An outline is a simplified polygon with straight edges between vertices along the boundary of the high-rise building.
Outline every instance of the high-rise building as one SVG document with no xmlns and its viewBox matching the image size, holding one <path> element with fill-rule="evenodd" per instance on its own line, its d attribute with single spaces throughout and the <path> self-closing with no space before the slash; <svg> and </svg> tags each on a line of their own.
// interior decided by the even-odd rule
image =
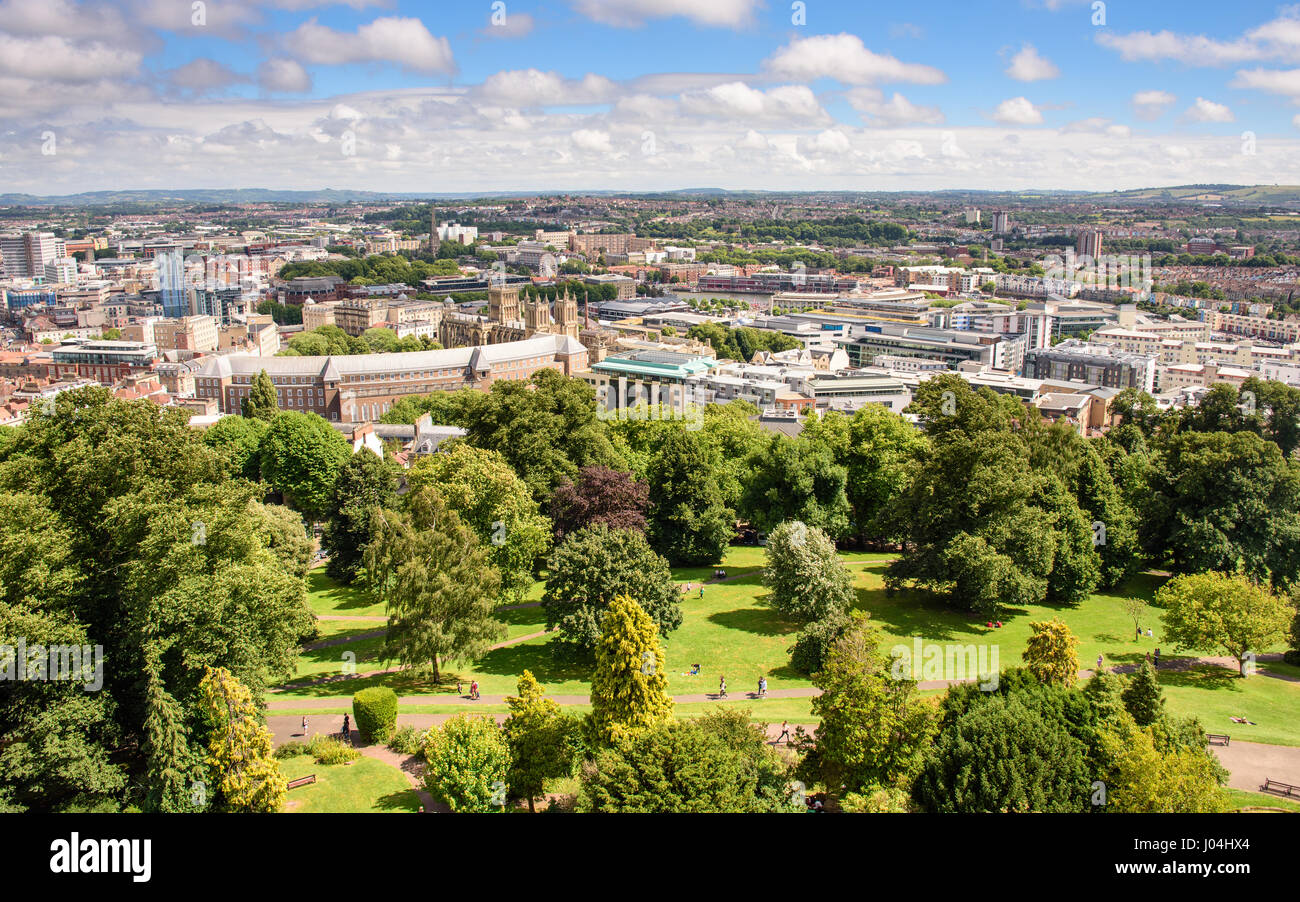
<svg viewBox="0 0 1300 902">
<path fill-rule="evenodd" d="M 1006 234 L 1010 232 L 1010 226 L 1009 213 L 1002 211 L 993 211 L 992 226 L 994 234 Z"/>
<path fill-rule="evenodd" d="M 67 256 L 65 241 L 48 232 L 13 232 L 0 235 L 0 260 L 3 264 L 5 275 L 10 278 L 45 278 L 45 265 Z"/>
<path fill-rule="evenodd" d="M 1081 231 L 1077 239 L 1076 252 L 1079 257 L 1088 256 L 1095 261 L 1102 255 L 1103 237 L 1102 232 L 1098 230 Z"/>
<path fill-rule="evenodd" d="M 174 249 L 158 253 L 155 258 L 157 269 L 161 303 L 163 308 L 163 316 L 171 318 L 182 317 L 190 314 L 190 305 L 185 283 L 185 270 L 183 257 L 179 249 Z"/>
</svg>

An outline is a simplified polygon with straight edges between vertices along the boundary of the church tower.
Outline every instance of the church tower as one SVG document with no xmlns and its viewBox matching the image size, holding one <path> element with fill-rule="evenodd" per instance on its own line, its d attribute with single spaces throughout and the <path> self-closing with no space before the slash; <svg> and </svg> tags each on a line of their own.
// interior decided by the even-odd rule
<svg viewBox="0 0 1300 902">
<path fill-rule="evenodd" d="M 520 301 L 518 289 L 510 287 L 502 280 L 490 285 L 488 293 L 489 297 L 488 308 L 489 320 L 494 323 L 517 323 L 520 319 Z"/>
<path fill-rule="evenodd" d="M 551 320 L 549 304 L 540 296 L 535 301 L 525 300 L 523 307 L 523 317 L 527 333 L 531 338 L 533 334 L 551 332 Z"/>
<path fill-rule="evenodd" d="M 557 298 L 555 305 L 555 312 L 556 332 L 575 338 L 579 336 L 579 326 L 577 302 L 566 287 L 562 296 Z"/>
</svg>

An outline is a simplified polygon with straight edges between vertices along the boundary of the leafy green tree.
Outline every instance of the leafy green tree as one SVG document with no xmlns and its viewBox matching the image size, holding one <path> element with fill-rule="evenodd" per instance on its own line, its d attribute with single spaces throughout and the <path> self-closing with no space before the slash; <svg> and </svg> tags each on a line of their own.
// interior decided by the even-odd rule
<svg viewBox="0 0 1300 902">
<path fill-rule="evenodd" d="M 884 661 L 878 651 L 880 632 L 866 618 L 856 614 L 852 625 L 831 648 L 821 669 L 812 679 L 822 693 L 813 700 L 813 713 L 821 720 L 810 742 L 806 742 L 798 773 L 806 782 L 821 782 L 833 793 L 861 793 L 879 788 L 906 787 L 919 772 L 936 725 L 932 706 L 917 697 L 915 681 L 895 677 L 892 662 Z"/>
<path fill-rule="evenodd" d="M 214 804 L 219 809 L 236 812 L 276 812 L 282 807 L 287 788 L 272 749 L 272 735 L 264 724 L 248 690 L 225 668 L 209 668 L 199 686 L 199 710 L 204 718 L 207 735 L 207 755 L 204 763 L 216 781 Z"/>
<path fill-rule="evenodd" d="M 353 454 L 340 470 L 334 486 L 330 512 L 322 537 L 322 546 L 328 551 L 327 574 L 337 580 L 350 585 L 359 575 L 369 538 L 373 509 L 393 506 L 397 495 L 399 468 L 392 461 L 367 452 Z"/>
<path fill-rule="evenodd" d="M 1079 812 L 1087 809 L 1091 779 L 1085 763 L 1086 746 L 1059 721 L 1046 718 L 1025 704 L 1017 695 L 995 694 L 970 709 L 941 731 L 914 789 L 914 796 L 928 812 Z"/>
<path fill-rule="evenodd" d="M 751 472 L 742 497 L 739 513 L 758 528 L 768 532 L 787 520 L 799 520 L 834 537 L 844 537 L 849 531 L 849 505 L 845 490 L 847 477 L 845 468 L 837 464 L 829 450 L 805 439 L 792 439 L 775 434 L 748 462 Z"/>
<path fill-rule="evenodd" d="M 1252 376 L 1242 383 L 1241 396 L 1248 399 L 1253 394 L 1253 401 L 1257 414 L 1262 420 L 1262 435 L 1278 445 L 1284 457 L 1290 458 L 1300 446 L 1300 389 L 1275 380 L 1262 380 Z"/>
<path fill-rule="evenodd" d="M 1200 573 L 1175 577 L 1157 591 L 1154 603 L 1163 608 L 1166 635 L 1177 644 L 1177 648 L 1232 655 L 1238 662 L 1241 676 L 1246 677 L 1248 657 L 1284 640 L 1295 611 L 1288 600 L 1241 576 L 1221 573 Z"/>
<path fill-rule="evenodd" d="M 563 713 L 556 702 L 544 697 L 544 689 L 527 668 L 517 681 L 517 695 L 506 699 L 510 712 L 502 727 L 511 755 L 511 763 L 508 780 L 511 791 L 527 800 L 529 811 L 533 813 L 535 798 L 543 793 L 546 779 L 566 776 L 572 766 L 574 741 L 578 733 L 576 720 Z"/>
<path fill-rule="evenodd" d="M 807 623 L 797 636 L 795 642 L 787 651 L 791 655 L 790 664 L 795 670 L 806 675 L 815 674 L 822 669 L 832 647 L 846 632 L 853 622 L 847 614 L 841 616 L 830 616 Z"/>
<path fill-rule="evenodd" d="M 680 592 L 666 561 L 651 549 L 644 536 L 637 531 L 612 529 L 602 525 L 585 528 L 571 534 L 556 548 L 548 562 L 546 588 L 541 601 L 549 629 L 559 628 L 561 641 L 586 650 L 594 650 L 599 643 L 604 615 L 615 598 L 621 595 L 630 596 L 651 618 L 661 636 L 681 626 Z"/>
<path fill-rule="evenodd" d="M 245 417 L 268 421 L 274 419 L 279 412 L 277 391 L 265 368 L 258 373 L 250 387 L 248 395 L 241 399 L 241 414 Z"/>
<path fill-rule="evenodd" d="M 1164 700 L 1155 669 L 1149 661 L 1144 661 L 1130 679 L 1121 696 L 1126 710 L 1138 726 L 1145 727 L 1154 724 L 1164 716 Z"/>
<path fill-rule="evenodd" d="M 735 512 L 725 506 L 718 481 L 714 474 L 719 459 L 718 452 L 693 432 L 676 431 L 669 434 L 649 464 L 647 478 L 650 485 L 649 533 L 652 545 L 672 563 L 684 565 L 701 565 L 715 563 L 721 559 L 734 532 Z"/>
<path fill-rule="evenodd" d="M 1140 562 L 1140 547 L 1137 530 L 1137 515 L 1127 502 L 1094 444 L 1085 441 L 1082 446 L 1074 483 L 1074 492 L 1081 510 L 1091 522 L 1100 562 L 1099 585 L 1109 588 L 1118 586 L 1136 573 Z"/>
<path fill-rule="evenodd" d="M 429 731 L 424 753 L 427 764 L 424 779 L 426 789 L 437 799 L 448 805 L 453 812 L 489 812 L 505 810 L 512 753 L 504 735 L 493 719 L 459 714 L 443 723 L 441 727 Z"/>
<path fill-rule="evenodd" d="M 1046 685 L 1073 686 L 1078 679 L 1079 663 L 1076 651 L 1078 641 L 1063 621 L 1055 618 L 1049 621 L 1030 622 L 1031 631 L 1023 657 L 1027 667 L 1039 681 Z"/>
<path fill-rule="evenodd" d="M 596 650 L 596 664 L 591 678 L 589 729 L 595 744 L 608 745 L 625 738 L 635 737 L 671 719 L 673 703 L 667 692 L 666 661 L 654 622 L 632 598 L 624 595 L 615 598 L 604 615 L 600 640 Z"/>
<path fill-rule="evenodd" d="M 770 590 L 769 603 L 787 618 L 803 622 L 843 618 L 852 606 L 856 598 L 850 574 L 838 556 L 834 545 L 824 531 L 795 520 L 783 522 L 769 537 L 766 552 L 766 565 L 763 572 L 763 584 Z"/>
<path fill-rule="evenodd" d="M 597 752 L 593 762 L 584 769 L 576 810 L 581 812 L 672 813 L 751 813 L 780 811 L 789 807 L 785 802 L 783 766 L 758 729 L 748 722 L 748 712 L 728 712 L 720 709 L 695 721 L 664 721 L 633 737 L 625 736 Z"/>
<path fill-rule="evenodd" d="M 1180 433 L 1162 445 L 1149 477 L 1150 495 L 1144 507 L 1143 537 L 1146 550 L 1177 573 L 1212 571 L 1233 572 L 1241 568 L 1247 575 L 1281 585 L 1300 577 L 1300 475 L 1295 464 L 1283 458 L 1277 446 L 1251 433 Z"/>
<path fill-rule="evenodd" d="M 260 479 L 260 444 L 268 429 L 267 418 L 225 416 L 203 431 L 202 437 L 205 444 L 217 450 L 226 460 L 227 472 L 233 476 L 238 476 L 255 481 Z"/>
<path fill-rule="evenodd" d="M 329 515 L 335 482 L 340 471 L 352 454 L 348 441 L 325 420 L 317 415 L 295 411 L 285 411 L 275 415 L 261 444 L 260 457 L 263 477 L 272 489 L 282 494 L 291 506 L 313 520 L 323 520 Z"/>
<path fill-rule="evenodd" d="M 430 455 L 417 462 L 407 474 L 408 485 L 412 491 L 429 485 L 480 539 L 491 563 L 501 576 L 503 597 L 510 602 L 521 602 L 532 584 L 533 562 L 543 556 L 550 546 L 551 524 L 540 514 L 527 485 L 516 475 L 500 453 L 478 449 L 462 443 L 456 443 L 435 455 Z"/>
<path fill-rule="evenodd" d="M 1225 795 L 1221 789 L 1214 760 L 1204 747 L 1161 750 L 1151 729 L 1142 729 L 1130 719 L 1123 719 L 1103 732 L 1100 739 L 1104 755 L 1109 764 L 1102 779 L 1106 787 L 1106 811 L 1127 813 L 1218 813 L 1229 809 Z"/>
<path fill-rule="evenodd" d="M 435 683 L 441 679 L 441 663 L 475 660 L 506 635 L 506 627 L 494 617 L 499 589 L 499 578 L 474 534 L 431 488 L 426 488 L 405 496 L 404 511 L 377 508 L 372 515 L 372 537 L 363 556 L 369 592 L 386 606 L 388 623 L 384 654 L 408 666 L 429 666 Z"/>
</svg>

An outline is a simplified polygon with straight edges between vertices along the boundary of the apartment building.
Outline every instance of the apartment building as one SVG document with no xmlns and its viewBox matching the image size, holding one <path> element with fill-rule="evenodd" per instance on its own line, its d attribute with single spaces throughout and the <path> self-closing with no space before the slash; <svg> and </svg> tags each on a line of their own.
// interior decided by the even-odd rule
<svg viewBox="0 0 1300 902">
<path fill-rule="evenodd" d="M 1106 345 L 1089 343 L 1072 339 L 1065 341 L 1054 347 L 1031 349 L 1025 356 L 1023 374 L 1029 378 L 1069 383 L 1076 382 L 1119 389 L 1134 388 L 1151 393 L 1155 391 L 1156 358 L 1128 353 Z"/>
<path fill-rule="evenodd" d="M 76 378 L 91 379 L 106 385 L 112 385 L 130 375 L 150 371 L 160 355 L 156 346 L 144 342 L 96 339 L 79 339 L 69 341 L 51 350 L 50 377 L 56 379 Z"/>
<path fill-rule="evenodd" d="M 215 318 L 208 316 L 187 316 L 179 319 L 154 321 L 152 330 L 153 339 L 159 351 L 183 351 L 206 352 L 216 350 L 219 344 L 218 337 L 218 325 Z"/>
</svg>

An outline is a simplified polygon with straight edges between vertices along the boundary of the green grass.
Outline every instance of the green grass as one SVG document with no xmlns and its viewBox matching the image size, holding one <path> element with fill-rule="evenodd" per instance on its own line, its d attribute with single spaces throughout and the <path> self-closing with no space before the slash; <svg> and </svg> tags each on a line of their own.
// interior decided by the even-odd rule
<svg viewBox="0 0 1300 902">
<path fill-rule="evenodd" d="M 307 575 L 308 603 L 311 610 L 318 615 L 367 616 L 384 616 L 384 605 L 371 602 L 364 591 L 358 587 L 341 585 L 327 575 L 323 565 L 310 570 Z"/>
<path fill-rule="evenodd" d="M 1300 747 L 1300 684 L 1264 676 L 1268 672 L 1295 671 L 1285 665 L 1261 664 L 1256 675 L 1242 679 L 1231 669 L 1209 666 L 1197 667 L 1181 672 L 1160 671 L 1160 680 L 1166 700 L 1167 711 L 1180 716 L 1196 715 L 1207 732 L 1230 734 L 1236 740 Z M 1229 716 L 1240 716 L 1255 722 L 1255 726 L 1233 723 Z"/>
<path fill-rule="evenodd" d="M 417 812 L 421 803 L 404 774 L 395 767 L 374 759 L 363 757 L 347 764 L 325 766 L 316 763 L 310 755 L 279 760 L 282 775 L 289 781 L 310 774 L 315 774 L 318 782 L 288 791 L 284 810 L 296 813 L 336 813 Z"/>
<path fill-rule="evenodd" d="M 1279 808 L 1289 812 L 1300 813 L 1300 803 L 1264 793 L 1252 792 L 1228 788 L 1224 791 L 1233 807 L 1238 810 L 1256 807 Z"/>
</svg>

